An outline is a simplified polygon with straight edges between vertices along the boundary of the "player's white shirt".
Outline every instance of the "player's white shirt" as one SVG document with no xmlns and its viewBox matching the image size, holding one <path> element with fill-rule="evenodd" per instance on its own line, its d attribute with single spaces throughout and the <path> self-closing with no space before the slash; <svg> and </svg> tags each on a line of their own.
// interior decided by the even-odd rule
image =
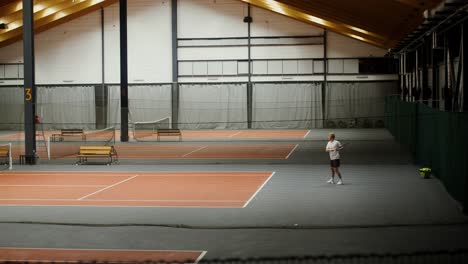
<svg viewBox="0 0 468 264">
<path fill-rule="evenodd" d="M 343 148 L 342 147 L 341 143 L 339 141 L 335 140 L 331 141 L 330 140 L 327 144 L 326 149 L 329 150 L 330 159 L 333 160 L 340 159 L 339 149 Z M 334 149 L 335 150 L 330 150 L 330 149 Z"/>
</svg>

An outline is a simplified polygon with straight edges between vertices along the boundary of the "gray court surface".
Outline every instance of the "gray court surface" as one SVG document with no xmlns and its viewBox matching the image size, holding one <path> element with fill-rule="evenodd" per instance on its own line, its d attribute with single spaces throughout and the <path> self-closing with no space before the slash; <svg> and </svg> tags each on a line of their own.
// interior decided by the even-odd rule
<svg viewBox="0 0 468 264">
<path fill-rule="evenodd" d="M 326 184 L 329 173 L 327 154 L 323 150 L 325 141 L 312 141 L 298 142 L 299 146 L 288 160 L 183 160 L 163 160 L 123 161 L 118 166 L 74 166 L 70 164 L 43 164 L 36 166 L 15 166 L 15 170 L 56 171 L 272 171 L 276 173 L 246 208 L 185 208 L 85 207 L 50 207 L 0 206 L 0 247 L 68 248 L 206 250 L 208 258 L 295 256 L 306 255 L 362 253 L 394 253 L 462 248 L 468 244 L 468 218 L 461 213 L 459 204 L 449 196 L 441 183 L 435 178 L 421 179 L 418 174 L 418 167 L 412 164 L 410 154 L 383 131 L 378 131 L 372 136 L 364 136 L 358 130 L 342 132 L 343 140 L 351 142 L 342 155 L 342 170 L 345 184 L 341 186 Z M 322 130 L 325 137 L 328 131 Z"/>
</svg>

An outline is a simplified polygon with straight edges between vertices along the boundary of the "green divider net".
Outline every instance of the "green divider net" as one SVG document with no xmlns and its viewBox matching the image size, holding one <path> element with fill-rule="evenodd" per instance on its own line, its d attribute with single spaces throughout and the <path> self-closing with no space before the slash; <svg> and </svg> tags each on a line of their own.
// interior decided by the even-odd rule
<svg viewBox="0 0 468 264">
<path fill-rule="evenodd" d="M 386 124 L 387 128 L 393 135 L 398 142 L 408 147 L 413 154 L 416 163 L 425 167 L 431 167 L 434 175 L 442 181 L 448 191 L 453 197 L 464 205 L 465 209 L 468 208 L 467 188 L 468 166 L 468 158 L 466 153 L 468 152 L 468 113 L 443 112 L 432 108 L 426 105 L 418 103 L 413 103 L 401 101 L 398 97 L 393 96 L 386 98 Z"/>
</svg>

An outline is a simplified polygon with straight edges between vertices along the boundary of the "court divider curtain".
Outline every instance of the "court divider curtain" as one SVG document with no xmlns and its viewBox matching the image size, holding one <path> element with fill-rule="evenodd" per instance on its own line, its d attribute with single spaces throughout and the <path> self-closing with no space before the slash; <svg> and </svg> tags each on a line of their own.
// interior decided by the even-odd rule
<svg viewBox="0 0 468 264">
<path fill-rule="evenodd" d="M 95 129 L 96 120 L 95 95 L 95 90 L 94 86 L 37 86 L 37 103 L 36 114 L 39 116 L 45 130 L 55 130 L 65 128 L 72 128 Z"/>
<path fill-rule="evenodd" d="M 0 87 L 0 130 L 16 130 L 18 131 L 23 130 L 24 118 L 24 105 L 23 101 L 24 95 L 24 91 L 23 87 Z"/>
<path fill-rule="evenodd" d="M 398 97 L 389 97 L 386 101 L 387 128 L 394 136 L 397 141 L 407 146 L 413 154 L 416 163 L 423 166 L 432 168 L 434 175 L 440 179 L 448 191 L 453 197 L 464 205 L 465 209 L 468 209 L 467 181 L 468 169 L 468 158 L 466 148 L 468 145 L 468 113 L 450 112 L 445 112 L 420 103 L 413 103 L 401 101 Z"/>
<path fill-rule="evenodd" d="M 326 121 L 325 123 L 327 127 L 366 127 L 383 126 L 384 114 L 385 97 L 397 93 L 398 82 L 391 82 L 329 82 L 326 91 Z"/>
<path fill-rule="evenodd" d="M 246 84 L 210 84 L 181 84 L 179 92 L 179 127 L 183 129 L 240 129 L 247 128 L 247 88 Z"/>
<path fill-rule="evenodd" d="M 130 85 L 128 94 L 129 98 L 129 122 L 130 126 L 134 122 L 146 122 L 155 121 L 167 117 L 171 117 L 172 110 L 171 109 L 171 85 L 167 84 L 152 84 L 150 85 Z M 113 126 L 120 127 L 120 86 L 113 85 L 108 87 L 108 109 L 107 114 L 108 126 Z"/>
<path fill-rule="evenodd" d="M 315 128 L 322 128 L 322 114 L 321 83 L 255 83 L 253 86 L 253 121 L 252 128 L 271 129 L 277 128 L 288 129 Z"/>
</svg>

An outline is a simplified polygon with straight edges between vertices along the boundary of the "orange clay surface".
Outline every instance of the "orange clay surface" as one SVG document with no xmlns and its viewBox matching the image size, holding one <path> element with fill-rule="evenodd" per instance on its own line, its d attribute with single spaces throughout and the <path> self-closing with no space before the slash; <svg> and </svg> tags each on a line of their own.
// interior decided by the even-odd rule
<svg viewBox="0 0 468 264">
<path fill-rule="evenodd" d="M 111 206 L 164 207 L 217 207 L 244 208 L 262 188 L 275 173 L 269 172 L 20 172 L 2 171 L 0 175 L 0 205 L 51 206 Z"/>
<path fill-rule="evenodd" d="M 257 139 L 303 139 L 310 130 L 288 130 L 284 129 L 274 130 L 263 130 L 253 129 L 251 130 L 181 130 L 183 140 L 184 139 L 198 139 L 202 140 L 215 139 Z M 9 134 L 0 135 L 0 140 L 24 140 L 24 133 L 20 132 L 13 132 Z M 44 134 L 46 138 L 51 136 L 53 134 L 60 134 L 60 131 L 45 131 Z M 143 140 L 157 140 L 156 134 L 155 135 L 142 137 Z M 97 137 L 106 137 L 109 135 L 94 136 L 91 131 L 85 131 L 90 138 Z M 161 140 L 169 139 L 177 141 L 178 137 L 161 137 Z M 120 131 L 116 130 L 116 139 L 120 139 Z M 65 138 L 73 138 L 80 139 L 82 136 L 74 136 Z M 152 134 L 142 131 L 141 134 L 147 135 Z M 129 133 L 132 138 L 134 133 Z"/>
<path fill-rule="evenodd" d="M 165 251 L 151 250 L 113 250 L 79 249 L 54 249 L 32 248 L 0 248 L 0 261 L 5 262 L 15 262 L 32 261 L 40 263 L 65 262 L 94 262 L 123 262 L 130 261 L 134 262 L 159 261 L 166 263 L 176 262 L 179 263 L 196 263 L 202 258 L 205 252 L 201 251 L 173 251 L 169 250 Z"/>
<path fill-rule="evenodd" d="M 287 143 L 265 144 L 248 144 L 244 143 L 240 144 L 178 144 L 174 143 L 156 144 L 119 144 L 115 146 L 119 159 L 287 159 L 295 149 L 297 145 Z M 79 151 L 80 143 L 72 143 L 67 142 L 63 143 L 52 143 L 50 149 L 51 159 L 60 159 L 62 158 L 75 159 Z M 12 155 L 14 160 L 18 159 L 20 154 L 24 153 L 24 144 L 14 144 L 12 148 Z M 44 146 L 38 143 L 37 146 L 37 153 L 41 159 L 47 159 L 47 153 Z"/>
</svg>

